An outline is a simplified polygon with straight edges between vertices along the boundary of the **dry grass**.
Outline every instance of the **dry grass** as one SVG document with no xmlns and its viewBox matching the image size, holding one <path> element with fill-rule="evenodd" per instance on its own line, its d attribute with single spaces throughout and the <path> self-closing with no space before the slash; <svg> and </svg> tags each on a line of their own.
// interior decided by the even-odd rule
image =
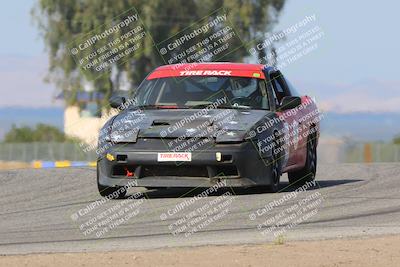
<svg viewBox="0 0 400 267">
<path fill-rule="evenodd" d="M 21 169 L 30 168 L 32 167 L 30 163 L 23 162 L 9 161 L 0 161 L 0 170 L 17 169 Z"/>
</svg>

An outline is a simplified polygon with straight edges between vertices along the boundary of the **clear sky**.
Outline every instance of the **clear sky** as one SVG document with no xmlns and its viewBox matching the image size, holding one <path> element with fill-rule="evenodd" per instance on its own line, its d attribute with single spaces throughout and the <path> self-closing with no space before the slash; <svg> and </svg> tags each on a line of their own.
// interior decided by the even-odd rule
<svg viewBox="0 0 400 267">
<path fill-rule="evenodd" d="M 329 82 L 355 82 L 369 79 L 390 80 L 399 79 L 400 72 L 398 66 L 400 42 L 399 30 L 400 22 L 399 12 L 400 8 L 400 2 L 392 0 L 370 1 L 360 0 L 344 1 L 346 0 L 332 1 L 310 0 L 288 0 L 281 17 L 280 23 L 277 28 L 286 27 L 307 15 L 316 14 L 318 24 L 324 30 L 325 35 L 318 50 L 306 57 L 294 68 L 289 70 L 290 74 L 298 79 L 305 77 L 312 77 L 315 81 Z"/>
<path fill-rule="evenodd" d="M 324 35 L 318 43 L 318 48 L 284 70 L 288 77 L 301 87 L 301 91 L 307 91 L 316 96 L 323 107 L 342 112 L 365 111 L 393 111 L 400 112 L 400 71 L 398 65 L 400 57 L 400 37 L 398 33 L 400 2 L 391 0 L 371 1 L 356 0 L 348 1 L 343 0 L 335 1 L 307 0 L 289 0 L 284 9 L 276 30 L 284 29 L 308 15 L 316 14 L 316 24 L 322 28 Z"/>
<path fill-rule="evenodd" d="M 336 109 L 343 112 L 362 111 L 370 110 L 377 111 L 393 111 L 400 112 L 400 72 L 398 67 L 400 40 L 397 28 L 400 24 L 399 14 L 400 2 L 391 0 L 372 1 L 352 0 L 354 1 L 287 0 L 279 22 L 274 30 L 282 30 L 307 16 L 315 14 L 317 19 L 315 23 L 324 31 L 324 36 L 318 43 L 317 49 L 284 69 L 283 73 L 302 90 L 317 96 L 323 106 L 328 109 Z M 62 104 L 52 101 L 52 96 L 56 91 L 53 85 L 44 84 L 43 80 L 47 69 L 47 56 L 37 30 L 32 24 L 30 10 L 36 1 L 26 0 L 24 1 L 8 1 L 0 11 L 0 22 L 3 39 L 0 43 L 0 78 L 2 82 L 0 88 L 0 107 L 11 106 L 46 107 Z"/>
</svg>

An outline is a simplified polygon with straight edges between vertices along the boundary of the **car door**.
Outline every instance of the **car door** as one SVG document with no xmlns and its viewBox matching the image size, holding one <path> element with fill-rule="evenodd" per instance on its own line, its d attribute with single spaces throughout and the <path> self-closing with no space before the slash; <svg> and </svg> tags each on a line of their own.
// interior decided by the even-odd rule
<svg viewBox="0 0 400 267">
<path fill-rule="evenodd" d="M 282 99 L 286 96 L 292 96 L 292 93 L 289 89 L 287 85 L 283 76 L 280 71 L 274 71 L 270 72 L 269 79 L 269 83 L 273 90 L 274 94 L 276 111 L 278 116 L 284 119 L 284 122 L 286 130 L 285 132 L 287 136 L 285 138 L 287 147 L 286 152 L 288 155 L 287 167 L 297 167 L 302 160 L 303 159 L 302 148 L 304 145 L 304 140 L 302 140 L 300 126 L 301 128 L 300 119 L 302 115 L 302 110 L 296 110 L 292 109 L 281 111 L 278 109 L 280 108 Z"/>
<path fill-rule="evenodd" d="M 298 143 L 296 154 L 296 165 L 301 168 L 306 162 L 307 151 L 308 131 L 309 133 L 310 126 L 315 119 L 315 117 L 319 114 L 313 115 L 315 110 L 317 109 L 313 100 L 308 96 L 299 94 L 292 84 L 286 78 L 282 76 L 289 92 L 291 96 L 296 96 L 301 98 L 302 108 L 298 109 L 295 118 L 298 123 L 299 128 L 299 132 L 298 134 L 299 138 Z"/>
</svg>

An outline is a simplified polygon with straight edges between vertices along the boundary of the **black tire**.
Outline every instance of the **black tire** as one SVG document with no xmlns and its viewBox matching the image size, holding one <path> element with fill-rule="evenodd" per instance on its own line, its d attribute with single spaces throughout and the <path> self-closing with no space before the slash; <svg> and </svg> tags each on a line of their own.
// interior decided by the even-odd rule
<svg viewBox="0 0 400 267">
<path fill-rule="evenodd" d="M 281 164 L 280 166 L 281 157 L 280 146 L 277 140 L 279 140 L 279 137 L 276 133 L 275 136 L 274 145 L 272 151 L 271 166 L 271 170 L 272 184 L 267 186 L 266 189 L 270 192 L 274 193 L 278 192 L 280 183 L 281 171 Z"/>
<path fill-rule="evenodd" d="M 105 186 L 100 184 L 99 181 L 99 177 L 98 173 L 99 171 L 97 169 L 97 183 L 99 194 L 103 197 L 107 197 L 111 199 L 120 199 L 125 197 L 127 189 L 124 187 L 119 186 L 113 187 Z"/>
<path fill-rule="evenodd" d="M 288 175 L 289 183 L 292 185 L 296 184 L 296 186 L 299 186 L 304 184 L 307 182 L 311 182 L 315 180 L 316 173 L 317 167 L 317 156 L 316 133 L 312 132 L 309 136 L 307 140 L 307 150 L 306 161 L 305 166 L 301 170 L 288 173 Z M 312 128 L 311 131 L 313 131 Z"/>
</svg>

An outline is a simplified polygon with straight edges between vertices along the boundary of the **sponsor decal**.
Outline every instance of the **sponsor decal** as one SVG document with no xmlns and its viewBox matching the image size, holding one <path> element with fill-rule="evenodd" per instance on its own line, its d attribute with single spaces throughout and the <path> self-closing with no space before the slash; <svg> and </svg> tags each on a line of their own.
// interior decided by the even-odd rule
<svg viewBox="0 0 400 267">
<path fill-rule="evenodd" d="M 194 71 L 180 71 L 180 76 L 198 76 L 202 75 L 217 76 L 229 76 L 233 75 L 230 73 L 233 71 L 223 70 L 196 70 Z"/>
<path fill-rule="evenodd" d="M 158 153 L 158 162 L 179 161 L 191 161 L 191 153 Z"/>
</svg>

